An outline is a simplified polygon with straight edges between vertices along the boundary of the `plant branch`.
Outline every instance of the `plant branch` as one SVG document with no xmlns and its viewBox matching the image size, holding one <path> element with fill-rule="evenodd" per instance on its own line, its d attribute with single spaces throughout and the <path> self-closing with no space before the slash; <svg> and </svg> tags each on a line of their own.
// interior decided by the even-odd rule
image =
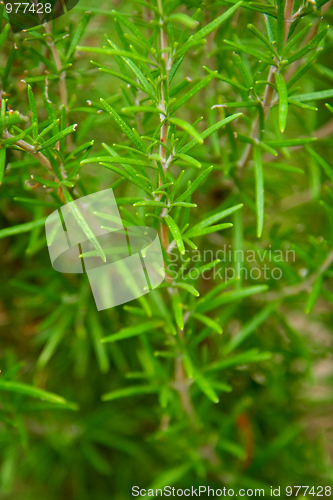
<svg viewBox="0 0 333 500">
<path fill-rule="evenodd" d="M 169 63 L 168 59 L 169 59 L 168 55 L 165 51 L 168 45 L 167 36 L 163 28 L 162 9 L 162 4 L 161 0 L 158 0 L 158 8 L 161 14 L 160 23 L 161 23 L 160 34 L 160 48 L 165 64 L 167 79 L 167 83 L 168 85 Z M 168 226 L 165 224 L 161 224 L 161 238 L 162 244 L 167 253 L 169 244 L 169 235 Z M 165 102 L 164 83 L 163 74 L 161 74 L 160 104 L 159 105 L 160 109 L 165 113 Z M 166 158 L 167 153 L 165 148 L 160 144 L 159 153 L 162 159 L 162 167 L 165 174 L 168 168 Z M 166 120 L 161 127 L 160 134 L 160 139 L 161 143 L 166 144 L 167 140 L 168 125 Z M 160 117 L 162 123 L 165 119 L 165 115 L 161 112 Z M 159 187 L 162 186 L 163 182 L 161 177 L 159 174 Z"/>
<path fill-rule="evenodd" d="M 284 29 L 283 46 L 285 46 L 287 42 L 288 37 L 291 25 L 293 21 L 293 16 L 294 0 L 286 0 L 284 15 Z"/>
<path fill-rule="evenodd" d="M 52 37 L 52 33 L 49 26 L 49 23 L 44 23 L 44 27 L 45 31 L 48 35 L 46 39 L 47 44 L 51 51 L 56 65 L 57 70 L 59 74 L 59 85 L 60 99 L 62 104 L 64 106 L 67 113 L 68 105 L 68 95 L 66 83 L 66 71 L 61 71 L 62 67 L 62 63 L 57 49 L 53 41 Z M 69 148 L 72 149 L 74 148 L 72 139 L 71 135 L 68 135 L 65 140 Z M 66 113 L 66 128 L 69 124 L 68 118 Z"/>
<path fill-rule="evenodd" d="M 37 152 L 34 147 L 23 140 L 19 140 L 14 143 L 14 144 L 22 150 L 23 150 L 30 154 L 36 159 L 54 175 L 55 175 L 54 171 L 51 164 L 47 158 L 40 152 Z M 3 135 L 3 139 L 11 139 L 15 137 L 6 130 L 4 130 Z"/>
<path fill-rule="evenodd" d="M 68 96 L 66 84 L 66 75 L 65 71 L 60 72 L 62 65 L 59 54 L 55 45 L 52 38 L 52 33 L 48 23 L 45 23 L 44 26 L 45 31 L 47 34 L 47 44 L 51 51 L 56 65 L 57 70 L 59 73 L 59 88 L 61 101 L 67 111 L 68 103 Z"/>
<path fill-rule="evenodd" d="M 195 422 L 195 414 L 191 399 L 190 400 L 189 387 L 189 381 L 186 377 L 184 371 L 183 363 L 181 357 L 177 357 L 175 361 L 175 387 L 179 395 L 181 402 L 183 408 L 192 421 Z"/>
<path fill-rule="evenodd" d="M 193 422 L 195 419 L 195 414 L 190 396 L 188 380 L 185 373 L 181 354 L 175 359 L 175 387 L 178 392 L 183 409 Z M 163 26 L 163 19 L 162 0 L 157 0 L 157 5 L 161 16 L 160 21 L 161 26 L 160 31 L 160 49 L 164 60 L 166 75 L 166 86 L 168 87 L 169 83 L 170 59 L 169 54 L 166 50 L 168 46 L 168 38 Z M 165 103 L 165 76 L 162 71 L 161 76 L 161 83 L 159 108 L 165 113 L 160 115 L 160 119 L 163 123 L 160 132 L 160 142 L 166 145 L 167 141 L 168 125 L 165 115 L 166 108 Z M 169 227 L 165 224 L 161 224 L 161 238 L 162 244 L 166 252 L 169 253 Z M 167 159 L 167 153 L 166 148 L 160 145 L 159 152 L 161 159 L 162 167 L 166 177 L 167 170 L 172 157 Z M 182 345 L 184 342 L 184 332 L 178 328 L 178 337 Z M 159 187 L 163 184 L 160 174 L 159 176 Z M 174 290 L 168 289 L 169 296 Z"/>
<path fill-rule="evenodd" d="M 268 82 L 265 89 L 264 96 L 262 103 L 263 108 L 265 117 L 266 119 L 270 110 L 274 93 L 274 87 L 271 85 L 274 84 L 275 78 L 275 67 L 271 66 L 269 71 Z M 294 4 L 294 0 L 286 0 L 284 15 L 284 26 L 283 45 L 285 45 L 288 38 L 289 33 L 292 21 L 292 15 Z M 239 163 L 240 169 L 243 169 L 247 164 L 250 159 L 252 152 L 252 144 L 248 144 L 245 149 L 244 153 Z M 259 139 L 259 118 L 258 116 L 254 122 L 253 127 L 251 133 L 251 137 L 255 139 Z"/>
<path fill-rule="evenodd" d="M 309 291 L 316 280 L 330 267 L 333 262 L 333 251 L 331 251 L 323 263 L 318 270 L 313 273 L 304 281 L 298 284 L 288 287 L 287 287 L 280 292 L 271 292 L 266 294 L 265 300 L 270 301 L 277 300 L 296 295 L 303 291 Z"/>
</svg>

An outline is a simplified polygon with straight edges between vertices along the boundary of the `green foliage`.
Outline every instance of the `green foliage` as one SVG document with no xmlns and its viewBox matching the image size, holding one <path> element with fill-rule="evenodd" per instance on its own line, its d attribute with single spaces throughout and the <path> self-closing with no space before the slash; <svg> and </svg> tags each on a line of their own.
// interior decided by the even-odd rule
<svg viewBox="0 0 333 500">
<path fill-rule="evenodd" d="M 2 255 L 0 309 L 1 342 L 0 361 L 0 495 L 7 500 L 28 500 L 37 498 L 86 500 L 129 499 L 132 487 L 196 487 L 265 488 L 303 484 L 330 486 L 333 474 L 330 428 L 332 363 L 333 157 L 331 145 L 333 104 L 332 31 L 328 24 L 333 12 L 329 2 L 271 1 L 267 2 L 138 0 L 87 5 L 83 0 L 71 12 L 50 24 L 13 35 L 0 4 L 1 111 L 0 116 L 0 241 Z M 51 266 L 43 227 L 47 216 L 55 209 L 78 198 L 112 187 L 125 225 L 149 226 L 159 230 L 167 278 L 156 290 L 128 304 L 98 313 L 85 275 L 58 274 Z M 106 261 L 103 249 L 79 210 L 74 215 L 99 256 Z"/>
</svg>

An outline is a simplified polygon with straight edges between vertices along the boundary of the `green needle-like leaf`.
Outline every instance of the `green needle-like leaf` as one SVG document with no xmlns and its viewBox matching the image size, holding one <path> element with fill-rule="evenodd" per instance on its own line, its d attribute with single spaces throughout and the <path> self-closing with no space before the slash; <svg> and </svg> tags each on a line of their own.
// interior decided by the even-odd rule
<svg viewBox="0 0 333 500">
<path fill-rule="evenodd" d="M 308 315 L 311 312 L 320 294 L 323 282 L 323 277 L 321 274 L 316 280 L 309 295 L 306 306 L 305 311 Z"/>
<path fill-rule="evenodd" d="M 254 159 L 255 175 L 256 197 L 257 221 L 257 234 L 258 238 L 261 237 L 264 221 L 264 181 L 263 168 L 260 149 L 256 146 L 254 149 Z"/>
<path fill-rule="evenodd" d="M 85 13 L 76 30 L 71 40 L 71 42 L 67 52 L 66 58 L 66 62 L 68 62 L 72 57 L 75 52 L 76 48 L 82 37 L 85 31 L 89 21 L 91 17 L 91 12 L 85 12 Z"/>
<path fill-rule="evenodd" d="M 188 189 L 179 197 L 177 198 L 176 202 L 181 201 L 185 201 L 200 185 L 206 178 L 210 173 L 212 171 L 213 167 L 212 166 L 208 168 L 198 176 Z"/>
<path fill-rule="evenodd" d="M 139 395 L 143 395 L 157 393 L 160 388 L 149 385 L 142 385 L 140 386 L 133 386 L 113 391 L 109 393 L 102 395 L 101 399 L 106 402 L 115 400 L 121 398 L 131 397 Z"/>
<path fill-rule="evenodd" d="M 259 327 L 272 313 L 276 308 L 278 306 L 278 302 L 273 302 L 264 308 L 247 323 L 243 326 L 239 332 L 231 339 L 224 349 L 224 353 L 227 354 L 231 353 L 233 351 Z"/>
<path fill-rule="evenodd" d="M 317 140 L 315 137 L 311 137 L 301 138 L 302 137 L 294 139 L 273 140 L 265 141 L 265 144 L 275 148 L 282 147 L 280 148 L 287 147 L 291 147 L 309 144 Z"/>
<path fill-rule="evenodd" d="M 181 128 L 195 139 L 199 144 L 203 144 L 203 139 L 202 137 L 196 129 L 190 124 L 184 120 L 177 118 L 169 118 L 169 122 L 173 123 Z"/>
<path fill-rule="evenodd" d="M 295 52 L 292 56 L 288 57 L 288 64 L 290 64 L 298 60 L 305 55 L 310 51 L 317 47 L 317 46 L 328 31 L 329 27 L 328 25 L 327 27 L 322 30 L 316 35 L 302 48 Z"/>
<path fill-rule="evenodd" d="M 147 153 L 147 148 L 144 142 L 143 141 L 138 139 L 137 137 L 124 121 L 122 119 L 114 109 L 103 99 L 101 99 L 101 102 L 108 113 L 113 117 L 115 121 L 119 126 L 128 138 L 137 146 L 139 150 L 145 153 Z"/>
<path fill-rule="evenodd" d="M 127 114 L 140 113 L 138 112 L 144 113 L 148 113 L 165 114 L 165 112 L 158 108 L 151 106 L 129 106 L 122 109 L 122 113 Z"/>
<path fill-rule="evenodd" d="M 199 161 L 192 157 L 188 155 L 177 153 L 179 154 L 174 155 L 175 160 L 178 158 L 189 164 L 194 166 L 197 168 L 201 168 L 201 164 Z"/>
<path fill-rule="evenodd" d="M 99 320 L 99 318 L 95 310 L 91 310 L 88 315 L 88 323 L 90 332 L 92 339 L 95 352 L 99 367 L 101 373 L 107 373 L 110 368 L 110 364 L 107 350 L 105 345 L 101 341 L 103 334 L 103 328 Z"/>
<path fill-rule="evenodd" d="M 179 228 L 175 221 L 174 221 L 170 215 L 165 215 L 164 218 L 174 238 L 178 248 L 181 254 L 185 254 L 185 249 L 181 233 Z"/>
<path fill-rule="evenodd" d="M 233 48 L 234 50 L 244 52 L 250 55 L 251 55 L 260 61 L 264 62 L 270 65 L 277 66 L 277 63 L 271 58 L 252 48 L 233 41 L 225 40 L 224 41 L 225 43 Z"/>
<path fill-rule="evenodd" d="M 287 119 L 288 111 L 288 93 L 286 85 L 283 77 L 280 72 L 275 74 L 275 79 L 277 86 L 279 97 L 279 127 L 282 134 L 285 129 Z"/>
<path fill-rule="evenodd" d="M 284 24 L 285 5 L 285 1 L 283 0 L 277 0 L 277 31 L 276 29 L 277 35 L 277 42 L 278 52 L 281 54 L 283 50 L 284 40 L 285 22 Z"/>
<path fill-rule="evenodd" d="M 198 297 L 200 294 L 193 286 L 187 283 L 177 282 L 178 283 L 174 283 L 174 286 L 181 289 L 185 290 L 190 293 L 196 297 Z"/>
<path fill-rule="evenodd" d="M 57 348 L 64 336 L 69 325 L 71 320 L 71 316 L 65 316 L 60 322 L 53 330 L 50 335 L 47 342 L 44 347 L 37 361 L 37 367 L 40 369 L 44 368 L 54 354 Z"/>
<path fill-rule="evenodd" d="M 37 140 L 38 132 L 38 120 L 37 109 L 34 95 L 32 91 L 32 89 L 30 85 L 28 85 L 28 96 L 31 114 L 31 119 L 33 127 L 33 138 Z"/>
<path fill-rule="evenodd" d="M 229 208 L 219 212 L 209 217 L 204 219 L 198 224 L 192 227 L 188 232 L 189 233 L 195 233 L 199 230 L 210 226 L 214 224 L 224 218 L 227 217 L 235 212 L 239 210 L 243 207 L 243 204 L 239 204 L 237 205 Z M 229 226 L 228 227 L 232 227 L 232 224 Z"/>
<path fill-rule="evenodd" d="M 147 48 L 150 47 L 149 41 L 147 39 L 141 32 L 134 24 L 134 23 L 129 21 L 129 19 L 122 14 L 116 11 L 117 10 L 112 10 L 112 15 L 117 19 L 123 23 L 126 27 L 130 29 L 137 39 L 138 38 Z"/>
<path fill-rule="evenodd" d="M 166 22 L 176 22 L 186 27 L 193 28 L 197 27 L 198 22 L 193 19 L 185 14 L 181 13 L 174 13 L 169 16 L 165 21 Z"/>
<path fill-rule="evenodd" d="M 208 379 L 201 374 L 198 370 L 195 370 L 194 375 L 194 379 L 196 383 L 200 389 L 212 402 L 216 404 L 219 403 L 219 399 L 216 393 Z"/>
<path fill-rule="evenodd" d="M 255 286 L 237 289 L 230 292 L 226 292 L 215 298 L 211 300 L 201 302 L 196 309 L 196 312 L 203 313 L 207 312 L 215 308 L 228 303 L 247 297 L 254 294 L 263 292 L 267 290 L 267 285 L 257 285 Z"/>
<path fill-rule="evenodd" d="M 47 219 L 47 217 L 41 219 L 33 221 L 26 223 L 15 225 L 11 227 L 5 228 L 0 230 L 0 239 L 6 237 L 27 232 L 29 232 L 38 227 L 44 226 Z"/>
<path fill-rule="evenodd" d="M 98 254 L 105 263 L 106 261 L 106 257 L 102 248 L 98 240 L 82 215 L 79 209 L 75 203 L 73 203 L 74 200 L 66 188 L 67 187 L 63 187 L 62 190 L 65 199 L 67 203 L 70 203 L 70 207 L 74 217 L 86 236 L 89 241 L 91 242 Z"/>
<path fill-rule="evenodd" d="M 200 134 L 203 139 L 205 139 L 211 135 L 218 130 L 242 115 L 242 113 L 236 113 L 218 122 L 210 127 Z M 178 154 L 185 154 L 197 144 L 197 141 L 193 140 L 181 148 L 178 152 Z"/>
<path fill-rule="evenodd" d="M 163 321 L 159 320 L 153 320 L 145 322 L 138 325 L 130 327 L 123 328 L 119 330 L 120 331 L 109 336 L 102 338 L 101 342 L 105 343 L 106 342 L 114 342 L 139 335 L 146 332 L 151 332 L 163 325 Z"/>
<path fill-rule="evenodd" d="M 248 350 L 226 359 L 216 361 L 207 367 L 205 371 L 209 372 L 212 371 L 216 371 L 223 370 L 230 367 L 234 366 L 238 366 L 245 365 L 249 363 L 255 363 L 267 360 L 271 358 L 272 354 L 268 352 L 260 352 L 255 347 L 254 349 Z"/>
<path fill-rule="evenodd" d="M 157 100 L 157 95 L 154 86 L 151 81 L 149 81 L 141 70 L 131 59 L 136 59 L 145 65 L 148 64 L 153 64 L 153 61 L 152 61 L 137 54 L 129 52 L 123 54 L 123 51 L 119 51 L 118 47 L 109 39 L 108 42 L 115 50 L 115 55 L 120 55 L 122 59 L 135 75 L 138 79 L 144 88 L 146 93 L 156 102 Z M 150 72 L 146 65 L 146 74 Z"/>
<path fill-rule="evenodd" d="M 1 34 L 0 35 L 0 49 L 3 46 L 11 30 L 11 27 L 9 23 L 7 23 L 4 27 Z"/>
<path fill-rule="evenodd" d="M 177 325 L 180 330 L 184 330 L 183 313 L 183 304 L 182 304 L 180 295 L 177 289 L 173 288 L 170 293 L 171 293 L 172 306 L 176 322 Z"/>
<path fill-rule="evenodd" d="M 151 191 L 138 177 L 134 177 L 126 171 L 121 169 L 118 167 L 114 165 L 109 163 L 101 162 L 100 164 L 105 167 L 113 171 L 122 177 L 128 180 L 132 183 L 139 187 L 139 188 L 143 190 L 150 196 L 152 196 Z"/>
<path fill-rule="evenodd" d="M 240 6 L 242 2 L 238 2 L 223 14 L 215 19 L 204 27 L 191 37 L 189 39 L 182 48 L 183 51 L 186 51 L 190 46 L 193 41 L 197 41 L 201 40 L 206 37 L 210 33 L 216 29 L 225 21 L 233 15 Z"/>
<path fill-rule="evenodd" d="M 168 208 L 168 205 L 165 203 L 157 201 L 151 200 L 145 200 L 134 203 L 133 207 L 134 206 L 139 206 L 137 207 L 144 206 L 142 207 L 149 206 L 167 208 Z"/>
<path fill-rule="evenodd" d="M 46 141 L 40 146 L 38 148 L 39 151 L 45 150 L 47 148 L 52 146 L 66 137 L 75 131 L 77 124 L 74 124 L 66 128 L 48 140 Z"/>
<path fill-rule="evenodd" d="M 0 148 L 0 184 L 1 186 L 4 174 L 6 162 L 6 148 L 7 147 L 3 146 L 1 147 Z"/>
<path fill-rule="evenodd" d="M 104 162 L 117 163 L 127 165 L 137 165 L 152 168 L 156 168 L 156 167 L 147 161 L 140 160 L 135 158 L 128 157 L 112 156 L 105 156 L 101 157 L 91 157 L 87 159 L 82 161 L 81 164 L 96 163 Z"/>
<path fill-rule="evenodd" d="M 181 99 L 177 100 L 176 104 L 174 104 L 170 110 L 170 114 L 172 114 L 178 109 L 181 107 L 196 94 L 201 90 L 206 87 L 211 80 L 216 76 L 217 72 L 215 71 L 210 74 L 198 83 L 184 96 Z"/>
<path fill-rule="evenodd" d="M 89 52 L 100 54 L 118 56 L 129 61 L 133 59 L 139 61 L 156 66 L 159 65 L 154 61 L 140 55 L 131 52 L 118 49 L 112 49 L 92 47 L 77 46 L 76 50 L 80 51 Z"/>
<path fill-rule="evenodd" d="M 47 391 L 25 384 L 17 382 L 0 380 L 0 391 L 4 391 L 24 395 L 36 398 L 41 400 L 59 404 L 60 405 L 67 403 L 66 399 L 62 397 Z"/>
<path fill-rule="evenodd" d="M 197 313 L 196 313 L 191 316 L 203 323 L 207 326 L 215 331 L 220 334 L 222 334 L 222 329 L 218 323 L 210 318 L 210 317 Z"/>
<path fill-rule="evenodd" d="M 328 99 L 333 97 L 333 89 L 329 89 L 327 90 L 321 91 L 304 94 L 293 95 L 292 98 L 294 101 L 298 101 L 305 102 L 315 100 Z"/>
<path fill-rule="evenodd" d="M 202 228 L 192 228 L 183 235 L 190 238 L 191 238 L 208 234 L 222 230 L 227 229 L 233 226 L 233 224 L 231 223 L 224 223 L 226 224 L 211 225 L 213 226 Z"/>
<path fill-rule="evenodd" d="M 272 54 L 278 58 L 279 58 L 278 52 L 276 50 L 273 44 L 257 29 L 254 25 L 250 24 L 248 25 L 248 29 L 258 37 L 267 47 L 272 53 Z"/>
<path fill-rule="evenodd" d="M 305 146 L 306 151 L 312 156 L 315 160 L 323 169 L 326 174 L 330 179 L 333 184 L 333 169 L 319 154 L 310 147 L 309 146 Z"/>
</svg>

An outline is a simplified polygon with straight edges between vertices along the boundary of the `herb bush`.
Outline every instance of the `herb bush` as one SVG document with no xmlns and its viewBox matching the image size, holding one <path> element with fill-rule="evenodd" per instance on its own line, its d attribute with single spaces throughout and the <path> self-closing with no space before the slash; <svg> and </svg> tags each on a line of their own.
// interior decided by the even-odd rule
<svg viewBox="0 0 333 500">
<path fill-rule="evenodd" d="M 270 486 L 331 485 L 333 476 L 331 423 L 332 401 L 332 343 L 333 179 L 331 137 L 333 129 L 332 51 L 333 33 L 328 24 L 332 13 L 330 2 L 206 0 L 100 1 L 96 7 L 83 1 L 68 14 L 46 25 L 13 34 L 7 21 L 3 2 L 0 7 L 1 87 L 1 280 L 0 473 L 1 499 L 129 499 L 132 486 L 148 487 L 208 485 L 215 488 L 265 488 L 268 496 Z M 158 289 L 128 304 L 97 313 L 86 275 L 59 274 L 52 269 L 45 238 L 44 218 L 66 202 L 112 187 L 126 225 L 147 225 L 158 229 L 166 267 L 166 279 Z"/>
</svg>

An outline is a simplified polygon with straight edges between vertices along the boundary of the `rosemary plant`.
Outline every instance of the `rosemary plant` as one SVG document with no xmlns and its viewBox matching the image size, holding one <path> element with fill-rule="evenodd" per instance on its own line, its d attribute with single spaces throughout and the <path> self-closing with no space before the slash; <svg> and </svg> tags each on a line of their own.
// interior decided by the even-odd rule
<svg viewBox="0 0 333 500">
<path fill-rule="evenodd" d="M 0 299 L 1 348 L 0 357 L 0 489 L 3 499 L 64 498 L 82 500 L 129 499 L 134 485 L 153 491 L 164 486 L 261 489 L 269 496 L 272 488 L 281 487 L 281 495 L 296 484 L 327 488 L 332 485 L 333 473 L 329 416 L 332 409 L 332 348 L 333 178 L 331 138 L 333 130 L 333 71 L 331 59 L 333 33 L 328 23 L 332 14 L 331 2 L 206 0 L 152 0 L 100 1 L 98 7 L 82 0 L 73 10 L 47 24 L 12 33 L 4 1 L 0 3 L 1 96 L 0 145 L 2 285 Z M 49 260 L 44 228 L 47 215 L 70 201 L 112 187 L 125 226 L 148 226 L 158 230 L 165 267 L 165 281 L 155 290 L 130 303 L 100 312 L 96 309 L 86 276 L 56 273 Z"/>
</svg>

